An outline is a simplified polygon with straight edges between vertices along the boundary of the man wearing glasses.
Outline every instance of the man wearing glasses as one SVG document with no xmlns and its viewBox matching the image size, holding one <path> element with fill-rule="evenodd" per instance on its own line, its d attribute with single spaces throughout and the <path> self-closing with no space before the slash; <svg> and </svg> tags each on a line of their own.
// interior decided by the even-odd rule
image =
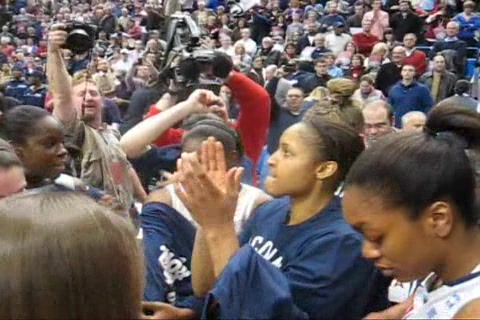
<svg viewBox="0 0 480 320">
<path fill-rule="evenodd" d="M 364 118 L 364 133 L 366 145 L 368 147 L 373 143 L 383 136 L 396 131 L 393 125 L 394 118 L 393 111 L 390 105 L 386 102 L 382 100 L 375 100 L 365 105 L 362 111 Z"/>
</svg>

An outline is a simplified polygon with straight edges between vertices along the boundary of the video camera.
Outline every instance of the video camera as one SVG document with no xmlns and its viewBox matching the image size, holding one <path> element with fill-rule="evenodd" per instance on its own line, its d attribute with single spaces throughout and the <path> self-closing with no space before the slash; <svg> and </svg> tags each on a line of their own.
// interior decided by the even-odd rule
<svg viewBox="0 0 480 320">
<path fill-rule="evenodd" d="M 71 22 L 66 25 L 64 30 L 68 33 L 67 38 L 65 44 L 62 48 L 68 49 L 75 54 L 82 54 L 94 48 L 95 42 L 97 27 L 94 25 L 76 22 Z"/>
<path fill-rule="evenodd" d="M 221 82 L 214 79 L 204 79 L 211 67 L 215 55 L 215 51 L 211 49 L 206 49 L 201 46 L 202 33 L 200 29 L 192 18 L 188 13 L 177 13 L 171 15 L 166 34 L 166 46 L 162 68 L 162 73 L 166 74 L 168 79 L 173 80 L 177 87 L 184 89 L 183 94 L 187 95 L 194 90 L 200 88 L 211 90 L 218 94 L 221 86 Z"/>
</svg>

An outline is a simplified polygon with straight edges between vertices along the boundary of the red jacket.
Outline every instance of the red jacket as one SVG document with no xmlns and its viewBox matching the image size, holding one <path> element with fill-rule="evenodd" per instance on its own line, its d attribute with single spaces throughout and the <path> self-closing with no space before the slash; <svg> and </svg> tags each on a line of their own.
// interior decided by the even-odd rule
<svg viewBox="0 0 480 320">
<path fill-rule="evenodd" d="M 371 34 L 367 34 L 363 32 L 353 35 L 352 39 L 354 43 L 357 47 L 360 54 L 365 55 L 363 56 L 368 57 L 371 53 L 373 46 L 380 41 L 377 36 Z"/>
<path fill-rule="evenodd" d="M 238 121 L 232 125 L 238 131 L 244 147 L 245 153 L 254 164 L 255 168 L 266 142 L 270 119 L 270 97 L 265 89 L 242 73 L 234 72 L 225 84 L 231 89 L 233 96 L 238 103 L 240 108 Z M 184 131 L 183 129 L 170 128 L 153 143 L 158 146 L 164 146 L 172 144 L 180 144 Z M 152 104 L 146 118 L 151 117 L 161 112 Z"/>
<path fill-rule="evenodd" d="M 417 77 L 419 77 L 425 73 L 427 68 L 427 58 L 425 53 L 419 50 L 414 50 L 412 54 L 408 56 L 403 60 L 403 64 L 410 64 L 416 67 L 416 73 Z"/>
</svg>

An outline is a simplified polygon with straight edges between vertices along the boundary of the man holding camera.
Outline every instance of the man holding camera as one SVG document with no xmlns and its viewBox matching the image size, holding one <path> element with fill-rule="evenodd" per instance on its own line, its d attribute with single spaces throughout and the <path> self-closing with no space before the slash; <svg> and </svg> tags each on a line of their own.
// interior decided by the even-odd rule
<svg viewBox="0 0 480 320">
<path fill-rule="evenodd" d="M 48 35 L 48 45 L 47 74 L 54 101 L 53 115 L 64 125 L 66 134 L 66 141 L 75 148 L 78 154 L 74 162 L 77 173 L 84 183 L 102 189 L 114 197 L 117 201 L 119 211 L 126 211 L 132 206 L 134 194 L 140 201 L 144 199 L 146 195 L 136 174 L 123 152 L 118 145 L 118 136 L 116 132 L 102 122 L 102 99 L 96 84 L 87 72 L 71 79 L 66 69 L 62 54 L 63 47 L 67 44 L 67 33 L 63 25 L 54 25 Z"/>
</svg>

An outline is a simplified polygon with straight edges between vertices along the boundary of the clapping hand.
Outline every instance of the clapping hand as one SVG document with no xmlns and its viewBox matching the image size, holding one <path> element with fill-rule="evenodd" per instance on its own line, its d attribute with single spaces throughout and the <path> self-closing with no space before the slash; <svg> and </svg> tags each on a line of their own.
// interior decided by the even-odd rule
<svg viewBox="0 0 480 320">
<path fill-rule="evenodd" d="M 238 198 L 241 188 L 240 182 L 243 172 L 243 168 L 234 167 L 227 171 L 224 149 L 222 144 L 213 138 L 209 138 L 208 140 L 202 143 L 200 161 L 195 153 L 188 154 L 184 153 L 177 163 L 177 173 L 179 183 L 176 184 L 176 193 L 190 212 L 197 223 L 204 229 L 211 229 L 220 228 L 228 225 L 232 225 Z"/>
</svg>

